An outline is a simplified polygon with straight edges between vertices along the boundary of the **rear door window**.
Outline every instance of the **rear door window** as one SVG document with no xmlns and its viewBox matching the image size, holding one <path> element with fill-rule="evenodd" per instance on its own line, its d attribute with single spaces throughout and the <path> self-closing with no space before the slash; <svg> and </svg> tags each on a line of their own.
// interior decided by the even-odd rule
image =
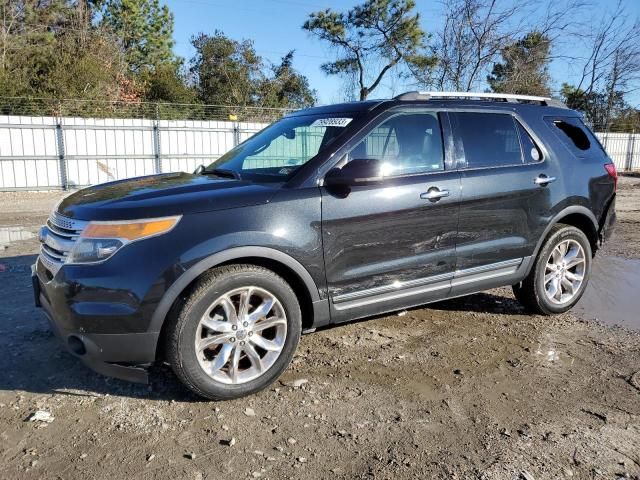
<svg viewBox="0 0 640 480">
<path fill-rule="evenodd" d="M 520 135 L 520 139 L 522 147 L 524 162 L 527 163 L 532 163 L 540 161 L 544 158 L 541 150 L 526 129 L 516 120 L 516 124 Z"/>
<path fill-rule="evenodd" d="M 501 114 L 474 112 L 449 112 L 454 134 L 461 141 L 464 153 L 464 162 L 461 168 L 480 168 L 522 164 L 523 160 L 519 134 L 513 117 L 509 114 Z"/>
</svg>

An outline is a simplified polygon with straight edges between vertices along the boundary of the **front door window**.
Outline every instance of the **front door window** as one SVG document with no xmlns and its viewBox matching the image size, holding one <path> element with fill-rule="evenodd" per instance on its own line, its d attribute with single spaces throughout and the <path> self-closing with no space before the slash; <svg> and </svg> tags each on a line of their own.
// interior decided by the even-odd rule
<svg viewBox="0 0 640 480">
<path fill-rule="evenodd" d="M 401 114 L 388 119 L 370 131 L 368 135 L 351 150 L 347 158 L 347 162 L 356 159 L 375 159 L 381 162 L 382 173 L 386 176 L 400 176 L 409 174 L 426 173 L 444 169 L 444 152 L 441 127 L 438 115 L 434 112 L 429 113 Z"/>
</svg>

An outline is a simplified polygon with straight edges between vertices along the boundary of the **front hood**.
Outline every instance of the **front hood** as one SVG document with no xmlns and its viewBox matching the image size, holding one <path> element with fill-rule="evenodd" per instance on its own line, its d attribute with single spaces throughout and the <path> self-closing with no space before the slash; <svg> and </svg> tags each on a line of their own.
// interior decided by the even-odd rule
<svg viewBox="0 0 640 480">
<path fill-rule="evenodd" d="M 107 183 L 79 190 L 62 200 L 58 207 L 58 212 L 64 216 L 81 220 L 120 220 L 178 215 L 239 207 L 267 203 L 277 191 L 279 184 L 270 185 L 258 184 L 212 176 L 183 173 L 173 173 L 141 177 Z"/>
</svg>

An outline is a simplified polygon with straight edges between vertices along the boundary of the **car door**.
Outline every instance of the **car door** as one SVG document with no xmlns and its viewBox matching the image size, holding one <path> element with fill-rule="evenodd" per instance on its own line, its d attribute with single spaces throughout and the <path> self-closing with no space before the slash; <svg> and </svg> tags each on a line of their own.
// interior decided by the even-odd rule
<svg viewBox="0 0 640 480">
<path fill-rule="evenodd" d="M 381 162 L 384 180 L 368 185 L 351 185 L 346 193 L 322 186 L 322 233 L 328 291 L 331 300 L 333 321 L 342 321 L 405 306 L 420 304 L 447 295 L 455 267 L 455 241 L 457 232 L 460 184 L 459 172 L 445 170 L 445 154 L 441 116 L 435 112 L 410 110 L 386 115 L 352 141 L 336 158 L 341 158 L 336 167 L 343 168 L 354 160 L 374 159 Z"/>
<path fill-rule="evenodd" d="M 550 214 L 551 196 L 555 174 L 550 163 L 545 161 L 543 149 L 523 124 L 510 113 L 477 112 L 448 112 L 458 154 L 458 164 L 461 174 L 460 218 L 456 250 L 457 270 L 452 285 L 452 295 L 458 295 L 506 284 L 518 276 L 518 271 L 535 248 L 538 228 Z"/>
</svg>

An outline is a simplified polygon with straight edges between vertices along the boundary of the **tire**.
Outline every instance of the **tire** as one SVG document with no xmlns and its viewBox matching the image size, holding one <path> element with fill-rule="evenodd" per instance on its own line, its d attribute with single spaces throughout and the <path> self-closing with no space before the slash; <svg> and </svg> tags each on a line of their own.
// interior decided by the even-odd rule
<svg viewBox="0 0 640 480">
<path fill-rule="evenodd" d="M 286 281 L 268 269 L 251 265 L 231 265 L 214 269 L 199 280 L 178 313 L 167 326 L 166 345 L 167 359 L 175 373 L 182 383 L 198 395 L 211 400 L 228 400 L 252 394 L 265 388 L 275 381 L 288 366 L 296 350 L 301 332 L 301 313 L 298 299 Z"/>
<path fill-rule="evenodd" d="M 591 245 L 584 232 L 575 227 L 563 224 L 557 224 L 551 230 L 537 257 L 529 275 L 521 282 L 513 286 L 513 291 L 517 300 L 530 312 L 546 315 L 563 313 L 571 309 L 580 299 L 587 287 L 591 270 L 592 254 Z M 583 259 L 582 263 L 570 268 L 562 267 L 560 259 L 567 259 L 578 250 L 577 245 L 582 249 Z M 561 249 L 563 244 L 568 247 L 567 254 L 563 257 L 560 250 L 553 251 L 557 248 Z M 577 257 L 573 261 L 565 262 L 567 266 L 579 261 Z M 573 288 L 569 289 L 567 284 L 572 284 Z M 554 290 L 554 286 L 558 287 L 560 291 Z M 550 295 L 555 291 L 555 296 Z M 578 281 L 581 276 L 582 280 Z"/>
</svg>

